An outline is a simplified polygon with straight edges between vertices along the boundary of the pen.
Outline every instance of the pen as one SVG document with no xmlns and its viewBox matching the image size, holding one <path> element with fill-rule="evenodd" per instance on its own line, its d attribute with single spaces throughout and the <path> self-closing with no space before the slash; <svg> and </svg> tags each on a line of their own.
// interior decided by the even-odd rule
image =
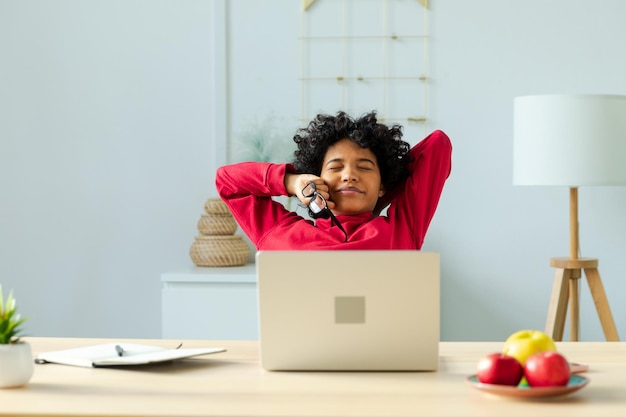
<svg viewBox="0 0 626 417">
<path fill-rule="evenodd" d="M 123 356 L 125 353 L 124 349 L 119 345 L 116 345 L 115 347 L 116 353 L 117 351 L 118 356 Z"/>
</svg>

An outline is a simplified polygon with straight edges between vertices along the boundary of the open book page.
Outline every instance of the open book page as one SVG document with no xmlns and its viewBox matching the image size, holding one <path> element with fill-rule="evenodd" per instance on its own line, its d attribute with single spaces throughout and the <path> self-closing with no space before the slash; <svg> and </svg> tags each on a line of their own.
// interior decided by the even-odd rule
<svg viewBox="0 0 626 417">
<path fill-rule="evenodd" d="M 36 357 L 36 362 L 41 363 L 46 362 L 85 367 L 112 366 L 138 365 L 162 362 L 202 355 L 223 352 L 227 349 L 221 347 L 199 348 L 186 348 L 168 349 L 154 346 L 125 343 L 112 343 L 41 353 Z"/>
</svg>

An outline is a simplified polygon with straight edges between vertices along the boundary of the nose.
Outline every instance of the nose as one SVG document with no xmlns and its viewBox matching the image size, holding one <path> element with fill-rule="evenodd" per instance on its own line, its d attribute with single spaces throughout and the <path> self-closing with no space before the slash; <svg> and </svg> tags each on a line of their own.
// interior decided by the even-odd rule
<svg viewBox="0 0 626 417">
<path fill-rule="evenodd" d="M 345 182 L 353 182 L 358 181 L 358 177 L 356 174 L 356 170 L 349 166 L 346 166 L 342 172 L 342 181 Z"/>
</svg>

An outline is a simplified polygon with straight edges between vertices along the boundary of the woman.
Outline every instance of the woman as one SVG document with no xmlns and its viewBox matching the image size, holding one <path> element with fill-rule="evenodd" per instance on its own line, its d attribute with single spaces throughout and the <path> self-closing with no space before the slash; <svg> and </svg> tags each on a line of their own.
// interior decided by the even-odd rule
<svg viewBox="0 0 626 417">
<path fill-rule="evenodd" d="M 451 168 L 451 143 L 443 132 L 435 131 L 411 149 L 408 143 L 403 141 L 401 127 L 397 125 L 387 126 L 377 122 L 375 111 L 355 120 L 342 111 L 333 116 L 320 114 L 307 127 L 298 131 L 294 137 L 297 147 L 293 164 L 246 162 L 220 167 L 216 176 L 216 184 L 219 195 L 227 205 L 240 226 L 258 250 L 307 250 L 420 249 Z M 316 220 L 306 219 L 273 200 L 272 196 L 295 196 L 309 208 L 310 213 Z M 386 215 L 379 214 L 387 207 Z"/>
</svg>

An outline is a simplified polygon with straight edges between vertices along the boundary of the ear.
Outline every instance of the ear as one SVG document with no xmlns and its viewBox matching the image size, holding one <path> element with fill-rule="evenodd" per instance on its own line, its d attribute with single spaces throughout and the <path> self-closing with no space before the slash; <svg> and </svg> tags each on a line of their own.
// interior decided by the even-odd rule
<svg viewBox="0 0 626 417">
<path fill-rule="evenodd" d="M 378 195 L 379 198 L 385 195 L 385 191 L 384 187 L 381 182 L 380 189 Z"/>
</svg>

